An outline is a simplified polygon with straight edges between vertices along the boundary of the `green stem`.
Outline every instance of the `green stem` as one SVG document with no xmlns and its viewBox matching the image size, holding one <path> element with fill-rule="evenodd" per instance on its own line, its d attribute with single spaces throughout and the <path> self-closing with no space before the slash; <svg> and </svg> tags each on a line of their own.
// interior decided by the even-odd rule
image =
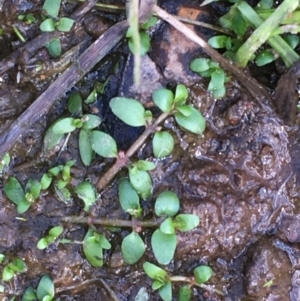
<svg viewBox="0 0 300 301">
<path fill-rule="evenodd" d="M 24 43 L 26 42 L 26 40 L 19 30 L 16 26 L 12 26 L 14 31 L 20 40 Z"/>
<path fill-rule="evenodd" d="M 253 25 L 257 28 L 243 45 L 239 49 L 236 54 L 236 61 L 240 66 L 245 67 L 258 48 L 268 40 L 268 42 L 278 53 L 284 61 L 287 67 L 289 67 L 299 60 L 299 57 L 295 51 L 279 36 L 270 37 L 273 31 L 274 31 L 285 17 L 296 9 L 299 3 L 299 0 L 284 0 L 282 3 L 274 12 L 265 22 L 257 15 L 253 8 L 243 1 L 237 3 L 237 8 L 246 19 Z"/>
<path fill-rule="evenodd" d="M 140 76 L 141 76 L 140 72 L 141 60 L 141 40 L 139 30 L 138 16 L 139 14 L 139 1 L 137 0 L 130 0 L 129 5 L 129 14 L 128 21 L 130 26 L 129 29 L 130 30 L 132 35 L 131 38 L 133 42 L 134 48 L 134 83 L 139 86 L 140 80 Z"/>
</svg>

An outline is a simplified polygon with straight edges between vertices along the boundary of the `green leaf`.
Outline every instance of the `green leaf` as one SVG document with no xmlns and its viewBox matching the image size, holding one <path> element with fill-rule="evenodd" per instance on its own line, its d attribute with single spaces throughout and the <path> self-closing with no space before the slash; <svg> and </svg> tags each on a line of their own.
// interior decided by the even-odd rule
<svg viewBox="0 0 300 301">
<path fill-rule="evenodd" d="M 5 255 L 4 254 L 0 254 L 0 263 L 2 263 L 5 258 Z"/>
<path fill-rule="evenodd" d="M 144 199 L 148 198 L 151 194 L 152 188 L 152 180 L 148 172 L 147 171 L 139 170 L 138 169 L 136 173 L 134 168 L 129 168 L 129 178 L 131 183 L 133 187 L 142 198 Z"/>
<path fill-rule="evenodd" d="M 49 232 L 49 235 L 55 238 L 56 238 L 60 235 L 61 235 L 63 231 L 63 227 L 61 226 L 55 226 L 57 227 L 53 227 Z"/>
<path fill-rule="evenodd" d="M 174 115 L 177 123 L 183 128 L 193 133 L 197 134 L 201 134 L 204 132 L 206 124 L 205 118 L 202 115 L 198 110 L 191 106 L 192 112 L 189 116 L 185 116 L 181 113 L 177 111 Z"/>
<path fill-rule="evenodd" d="M 154 135 L 152 142 L 154 156 L 157 158 L 163 158 L 171 154 L 174 148 L 174 141 L 173 136 L 169 133 L 165 131 L 160 131 L 162 132 L 156 132 Z"/>
<path fill-rule="evenodd" d="M 118 192 L 120 204 L 122 208 L 126 213 L 130 210 L 136 210 L 140 208 L 140 204 L 138 195 L 136 191 L 135 191 L 130 182 L 127 178 L 122 178 L 118 183 Z"/>
<path fill-rule="evenodd" d="M 62 51 L 61 43 L 59 38 L 55 39 L 54 39 L 47 44 L 46 47 L 50 55 L 55 58 L 55 57 L 59 57 L 61 55 Z"/>
<path fill-rule="evenodd" d="M 31 205 L 31 203 L 25 199 L 17 205 L 17 211 L 20 215 L 21 214 L 27 211 Z"/>
<path fill-rule="evenodd" d="M 5 266 L 3 270 L 2 279 L 4 281 L 10 281 L 13 277 L 15 273 L 14 271 L 7 266 Z"/>
<path fill-rule="evenodd" d="M 20 184 L 16 178 L 10 176 L 8 179 L 8 180 L 4 186 L 4 191 L 6 195 L 13 203 L 17 205 L 24 201 L 25 199 L 25 195 L 23 189 Z"/>
<path fill-rule="evenodd" d="M 57 134 L 62 134 L 69 133 L 75 130 L 76 128 L 75 124 L 74 123 L 75 119 L 71 117 L 67 117 L 60 120 L 55 124 L 53 128 L 53 132 Z"/>
<path fill-rule="evenodd" d="M 151 279 L 158 280 L 164 283 L 167 278 L 167 272 L 161 268 L 149 262 L 145 262 L 143 265 L 143 268 L 145 272 Z"/>
<path fill-rule="evenodd" d="M 211 91 L 216 90 L 222 88 L 224 86 L 225 78 L 225 74 L 223 70 L 218 68 L 212 73 L 211 78 L 211 89 L 209 85 L 208 90 Z"/>
<path fill-rule="evenodd" d="M 167 234 L 163 233 L 160 229 L 157 229 L 153 234 L 151 238 L 151 243 L 152 247 L 155 257 L 159 263 L 164 265 L 169 264 L 172 259 L 173 259 L 176 247 L 176 235 L 174 234 Z"/>
<path fill-rule="evenodd" d="M 67 165 L 66 164 L 63 168 L 62 173 L 62 179 L 68 183 L 69 181 L 70 183 L 70 177 L 71 167 Z"/>
<path fill-rule="evenodd" d="M 180 206 L 180 202 L 178 197 L 174 192 L 170 191 L 162 191 L 164 192 L 160 193 L 155 203 L 155 212 L 157 216 L 166 216 L 171 217 L 175 215 L 179 210 Z"/>
<path fill-rule="evenodd" d="M 43 5 L 43 9 L 46 13 L 46 15 L 48 15 L 54 18 L 56 18 L 58 15 L 60 8 L 61 4 L 61 0 L 45 0 L 44 4 Z"/>
<path fill-rule="evenodd" d="M 275 60 L 275 57 L 273 53 L 269 51 L 265 50 L 262 51 L 256 55 L 255 62 L 257 66 L 263 66 L 272 62 Z"/>
<path fill-rule="evenodd" d="M 64 135 L 62 134 L 57 134 L 53 132 L 53 128 L 55 125 L 59 120 L 58 120 L 54 123 L 47 129 L 44 139 L 43 147 L 45 151 L 49 151 L 50 150 L 54 147 L 59 144 Z"/>
<path fill-rule="evenodd" d="M 90 104 L 96 101 L 97 97 L 98 94 L 97 89 L 93 89 L 92 91 L 85 100 L 84 102 L 87 104 Z"/>
<path fill-rule="evenodd" d="M 93 160 L 94 152 L 92 148 L 91 139 L 92 132 L 88 130 L 81 129 L 79 135 L 79 150 L 81 159 L 85 166 L 89 166 Z"/>
<path fill-rule="evenodd" d="M 66 162 L 65 165 L 66 166 L 72 167 L 73 166 L 76 164 L 76 160 L 70 160 Z"/>
<path fill-rule="evenodd" d="M 98 241 L 100 246 L 104 249 L 111 249 L 111 245 L 107 239 L 106 239 L 104 235 L 96 233 L 93 234 L 98 238 L 96 240 Z"/>
<path fill-rule="evenodd" d="M 160 88 L 162 89 L 157 89 L 152 93 L 152 97 L 154 102 L 160 109 L 162 111 L 167 113 L 171 111 L 173 103 L 174 103 L 174 96 L 173 92 L 165 88 Z"/>
<path fill-rule="evenodd" d="M 36 295 L 34 290 L 33 287 L 32 288 L 31 286 L 27 288 L 24 293 L 22 297 L 22 301 L 36 301 Z"/>
<path fill-rule="evenodd" d="M 74 23 L 74 20 L 71 19 L 66 17 L 61 17 L 63 18 L 60 18 L 58 23 L 55 27 L 60 31 L 65 32 L 69 32 L 71 29 Z"/>
<path fill-rule="evenodd" d="M 38 285 L 36 294 L 39 301 L 42 301 L 45 296 L 51 296 L 53 299 L 55 295 L 55 289 L 54 284 L 52 280 L 48 275 L 44 275 L 41 279 Z"/>
<path fill-rule="evenodd" d="M 225 48 L 226 43 L 229 38 L 230 40 L 230 38 L 224 35 L 220 35 L 218 36 L 214 36 L 208 40 L 208 44 L 212 47 L 217 49 L 224 48 Z"/>
<path fill-rule="evenodd" d="M 295 49 L 297 45 L 298 45 L 300 40 L 299 36 L 293 34 L 289 34 L 285 36 L 284 39 L 289 45 L 292 49 Z"/>
<path fill-rule="evenodd" d="M 45 20 L 40 24 L 40 30 L 44 32 L 51 32 L 55 30 L 54 23 L 54 21 L 50 18 L 49 18 Z"/>
<path fill-rule="evenodd" d="M 274 1 L 272 0 L 261 0 L 258 5 L 259 8 L 262 9 L 271 9 L 274 3 Z"/>
<path fill-rule="evenodd" d="M 176 103 L 180 103 L 184 104 L 186 101 L 188 97 L 188 91 L 186 87 L 184 85 L 180 84 L 176 87 L 174 102 Z"/>
<path fill-rule="evenodd" d="M 237 14 L 233 16 L 232 21 L 232 29 L 238 37 L 243 37 L 245 34 L 247 30 L 247 26 L 248 28 L 247 22 L 246 22 L 241 14 Z"/>
<path fill-rule="evenodd" d="M 9 268 L 15 271 L 16 272 L 22 273 L 26 271 L 26 266 L 24 261 L 18 258 L 14 258 L 12 262 L 8 264 Z"/>
<path fill-rule="evenodd" d="M 78 92 L 74 92 L 76 93 L 71 94 L 68 99 L 67 108 L 68 106 L 68 111 L 72 114 L 77 114 L 81 113 L 82 109 L 82 100 L 81 96 Z"/>
<path fill-rule="evenodd" d="M 161 232 L 165 233 L 166 234 L 171 234 L 175 233 L 175 230 L 172 218 L 170 217 L 169 217 L 161 223 L 160 228 Z"/>
<path fill-rule="evenodd" d="M 25 190 L 26 194 L 28 192 L 30 192 L 35 200 L 36 199 L 39 197 L 41 189 L 41 183 L 38 181 L 34 179 L 29 179 L 26 185 Z"/>
<path fill-rule="evenodd" d="M 93 131 L 91 135 L 91 139 L 92 149 L 98 154 L 105 158 L 113 158 L 118 156 L 117 150 L 117 146 L 115 140 L 109 135 L 103 132 L 99 131 Z"/>
<path fill-rule="evenodd" d="M 94 267 L 102 267 L 103 265 L 103 248 L 101 247 L 101 243 L 100 243 L 96 240 L 94 236 L 94 232 L 92 230 L 88 230 L 88 231 L 84 239 L 83 246 L 83 250 L 86 257 L 90 264 Z"/>
<path fill-rule="evenodd" d="M 150 46 L 150 39 L 149 35 L 145 32 L 141 31 L 143 32 L 140 32 L 140 43 L 141 41 L 140 49 L 140 56 L 144 56 L 149 50 Z M 134 54 L 138 53 L 137 52 L 135 48 L 135 46 L 132 38 L 130 38 L 128 42 L 128 44 L 130 51 Z"/>
<path fill-rule="evenodd" d="M 136 164 L 137 168 L 140 170 L 149 171 L 154 169 L 155 168 L 155 164 L 152 162 L 144 160 L 139 160 Z"/>
<path fill-rule="evenodd" d="M 43 238 L 40 239 L 37 244 L 37 248 L 40 250 L 46 249 L 48 247 L 48 243 L 47 239 L 43 237 Z"/>
<path fill-rule="evenodd" d="M 63 165 L 59 165 L 59 166 L 54 167 L 48 170 L 48 173 L 56 177 L 57 175 L 58 177 L 58 174 L 62 171 L 64 166 Z"/>
<path fill-rule="evenodd" d="M 209 64 L 211 60 L 210 59 L 202 58 L 197 58 L 192 61 L 190 65 L 190 69 L 195 72 L 200 73 L 209 70 L 210 68 Z"/>
<path fill-rule="evenodd" d="M 191 296 L 192 292 L 190 287 L 186 285 L 187 286 L 183 286 L 180 288 L 178 301 L 189 301 L 191 300 Z"/>
<path fill-rule="evenodd" d="M 121 249 L 123 258 L 125 262 L 129 264 L 133 264 L 137 262 L 143 255 L 145 251 L 145 245 L 138 233 L 134 232 L 132 232 L 132 233 L 125 237 L 122 242 Z"/>
<path fill-rule="evenodd" d="M 85 212 L 89 212 L 90 211 L 90 207 L 96 202 L 96 194 L 95 189 L 92 184 L 91 182 L 85 181 L 81 183 L 75 188 L 75 193 L 77 194 L 80 199 L 82 199 L 85 204 L 84 209 Z"/>
<path fill-rule="evenodd" d="M 57 184 L 55 184 L 58 189 L 61 190 L 65 188 L 65 187 L 68 183 L 68 181 L 65 181 L 61 179 L 60 179 L 55 183 Z"/>
<path fill-rule="evenodd" d="M 155 17 L 151 16 L 148 21 L 141 26 L 142 29 L 147 29 L 153 26 L 157 23 L 158 19 Z"/>
<path fill-rule="evenodd" d="M 153 290 L 157 290 L 163 286 L 164 284 L 165 283 L 158 280 L 154 280 L 152 284 L 152 288 Z"/>
<path fill-rule="evenodd" d="M 194 274 L 196 282 L 199 284 L 201 284 L 206 282 L 212 277 L 213 273 L 212 269 L 208 266 L 202 265 L 204 266 L 199 266 L 194 270 Z"/>
<path fill-rule="evenodd" d="M 186 117 L 191 115 L 192 112 L 191 107 L 192 106 L 186 105 L 182 106 L 176 106 L 176 110 L 180 112 L 182 115 L 186 116 Z"/>
<path fill-rule="evenodd" d="M 213 89 L 213 91 L 212 91 L 214 99 L 220 99 L 224 97 L 226 93 L 226 89 L 224 85 L 223 87 L 222 87 L 218 89 Z"/>
<path fill-rule="evenodd" d="M 189 231 L 195 228 L 199 225 L 200 221 L 199 217 L 197 215 L 191 214 L 180 214 L 175 217 L 174 224 L 175 228 L 179 230 L 184 232 Z"/>
<path fill-rule="evenodd" d="M 116 98 L 112 98 L 109 105 L 115 115 L 125 123 L 129 125 L 134 127 L 143 126 L 146 124 L 144 114 L 145 114 L 145 110 L 141 103 L 133 99 L 122 97 L 114 97 Z"/>
<path fill-rule="evenodd" d="M 153 119 L 153 115 L 151 111 L 147 110 L 146 109 L 144 116 L 145 120 L 147 124 L 150 124 Z"/>
<path fill-rule="evenodd" d="M 165 301 L 171 301 L 172 299 L 172 285 L 170 281 L 169 280 L 166 284 L 159 289 L 159 294 L 161 298 Z"/>
<path fill-rule="evenodd" d="M 82 128 L 86 130 L 94 129 L 95 128 L 101 124 L 101 118 L 95 115 L 89 114 L 85 114 L 87 115 L 83 115 L 82 118 L 83 123 Z"/>
</svg>

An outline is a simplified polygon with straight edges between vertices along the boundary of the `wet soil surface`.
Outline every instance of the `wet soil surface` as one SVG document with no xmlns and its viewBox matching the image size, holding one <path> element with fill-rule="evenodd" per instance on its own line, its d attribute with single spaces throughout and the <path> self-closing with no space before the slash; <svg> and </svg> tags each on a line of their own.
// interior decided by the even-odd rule
<svg viewBox="0 0 300 301">
<path fill-rule="evenodd" d="M 162 160 L 153 159 L 150 140 L 138 154 L 139 158 L 153 160 L 158 165 L 151 173 L 154 184 L 153 196 L 143 204 L 146 213 L 151 216 L 153 201 L 162 190 L 169 189 L 177 193 L 181 201 L 181 212 L 197 214 L 202 220 L 197 228 L 187 233 L 178 233 L 178 244 L 174 260 L 166 268 L 171 274 L 192 276 L 193 268 L 201 264 L 209 264 L 216 273 L 209 283 L 225 293 L 224 297 L 199 289 L 193 289 L 193 300 L 237 300 L 294 301 L 300 300 L 300 204 L 299 128 L 294 122 L 296 116 L 280 118 L 271 110 L 265 110 L 233 81 L 227 85 L 227 97 L 216 102 L 206 90 L 207 82 L 190 71 L 187 67 L 193 58 L 204 53 L 174 29 L 164 24 L 159 24 L 157 30 L 153 35 L 151 52 L 142 61 L 142 85 L 137 88 L 132 85 L 133 60 L 124 41 L 74 87 L 70 87 L 71 92 L 77 90 L 84 96 L 88 95 L 96 81 L 103 82 L 109 77 L 109 82 L 103 94 L 99 95 L 96 102 L 83 108 L 87 112 L 98 113 L 103 119 L 102 129 L 111 134 L 116 140 L 120 149 L 125 150 L 137 139 L 143 129 L 134 129 L 121 123 L 109 110 L 108 101 L 115 96 L 135 97 L 148 107 L 152 108 L 151 97 L 152 89 L 184 83 L 189 87 L 191 103 L 205 115 L 208 125 L 203 135 L 198 136 L 184 132 L 176 126 L 172 116 L 162 125 L 171 132 L 176 142 L 174 155 Z M 140 233 L 147 245 L 146 255 L 136 264 L 131 266 L 124 264 L 120 251 L 120 244 L 124 236 L 131 232 L 129 228 L 113 232 L 98 228 L 111 242 L 113 248 L 105 253 L 105 263 L 102 269 L 92 267 L 85 258 L 81 244 L 53 244 L 45 250 L 38 250 L 36 246 L 39 239 L 52 227 L 60 224 L 60 218 L 69 215 L 81 215 L 83 203 L 75 197 L 67 204 L 59 201 L 58 196 L 50 188 L 20 219 L 15 207 L 5 196 L 2 188 L 8 176 L 13 175 L 24 185 L 29 177 L 39 179 L 49 168 L 72 159 L 78 161 L 72 171 L 74 185 L 87 178 L 95 182 L 113 162 L 97 157 L 88 169 L 81 162 L 78 151 L 77 133 L 71 136 L 66 147 L 60 155 L 44 153 L 42 148 L 43 136 L 48 126 L 60 116 L 67 116 L 66 97 L 56 103 L 50 112 L 21 137 L 10 153 L 12 161 L 8 170 L 2 174 L 0 196 L 0 251 L 9 259 L 17 257 L 24 259 L 28 268 L 27 272 L 14 277 L 12 281 L 3 283 L 5 290 L 0 296 L 1 300 L 10 300 L 14 295 L 18 301 L 28 285 L 36 286 L 41 276 L 45 274 L 51 275 L 56 287 L 56 300 L 64 301 L 87 300 L 134 300 L 141 289 L 146 289 L 145 300 L 160 300 L 157 294 L 152 292 L 150 279 L 143 273 L 142 264 L 146 261 L 155 262 L 150 246 L 151 230 L 145 230 Z M 0 133 L 51 83 L 54 72 L 45 76 L 29 74 L 22 59 L 17 65 L 1 75 L 0 90 Z M 102 193 L 92 212 L 93 217 L 128 218 L 121 210 L 117 198 L 116 181 Z M 86 16 L 84 26 L 79 28 L 80 36 L 88 41 L 99 34 L 99 28 L 115 22 L 116 15 L 93 11 Z M 2 18 L 6 21 L 9 16 L 25 11 L 39 11 L 41 5 L 35 1 L 0 1 Z M 214 23 L 212 11 L 200 10 L 198 5 L 176 5 L 171 1 L 162 1 L 162 5 L 174 13 L 197 11 L 198 19 Z M 88 225 L 69 224 L 64 224 L 63 238 L 81 242 L 88 229 Z M 1 53 L 1 60 L 19 46 L 12 32 L 7 32 L 0 41 L 12 49 Z M 206 37 L 210 32 L 197 29 L 200 35 Z M 174 300 L 177 300 L 178 286 L 174 285 Z M 66 49 L 73 46 L 66 40 Z M 68 6 L 64 9 L 72 11 L 74 6 Z M 85 27 L 92 23 L 100 26 Z M 119 176 L 127 174 L 122 171 Z"/>
</svg>

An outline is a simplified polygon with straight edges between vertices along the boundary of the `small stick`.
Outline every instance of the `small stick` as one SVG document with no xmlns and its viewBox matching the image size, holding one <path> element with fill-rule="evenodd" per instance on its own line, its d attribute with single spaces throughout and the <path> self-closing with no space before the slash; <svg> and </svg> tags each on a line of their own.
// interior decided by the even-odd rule
<svg viewBox="0 0 300 301">
<path fill-rule="evenodd" d="M 217 62 L 226 70 L 230 71 L 241 83 L 249 92 L 252 96 L 258 100 L 258 101 L 265 110 L 269 109 L 261 103 L 259 99 L 264 98 L 268 99 L 269 95 L 266 89 L 257 83 L 253 78 L 246 74 L 231 62 L 225 58 L 214 49 L 204 40 L 200 37 L 192 30 L 181 22 L 156 5 L 153 7 L 153 12 L 157 14 L 160 18 L 164 20 L 170 24 L 175 28 L 182 33 L 188 38 L 196 43 L 203 48 L 203 50 Z"/>
<path fill-rule="evenodd" d="M 121 156 L 120 155 L 114 165 L 102 176 L 100 178 L 97 184 L 97 189 L 99 192 L 103 190 L 110 182 L 119 170 L 128 164 L 129 158 L 142 147 L 148 137 L 153 133 L 154 133 L 158 125 L 166 119 L 169 115 L 169 113 L 163 113 L 151 124 L 149 125 L 143 133 L 128 150 L 126 153 Z"/>
</svg>

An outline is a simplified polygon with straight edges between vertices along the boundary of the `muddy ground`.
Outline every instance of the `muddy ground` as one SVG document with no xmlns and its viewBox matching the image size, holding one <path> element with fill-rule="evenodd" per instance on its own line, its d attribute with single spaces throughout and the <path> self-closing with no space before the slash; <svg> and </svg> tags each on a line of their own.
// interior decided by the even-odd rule
<svg viewBox="0 0 300 301">
<path fill-rule="evenodd" d="M 142 204 L 148 217 L 152 215 L 153 201 L 161 190 L 168 189 L 175 191 L 181 199 L 181 212 L 197 214 L 201 220 L 199 227 L 192 231 L 179 235 L 175 259 L 165 268 L 173 275 L 192 275 L 193 268 L 201 264 L 209 264 L 215 273 L 209 283 L 225 293 L 225 297 L 199 289 L 193 289 L 193 300 L 237 300 L 293 301 L 300 300 L 300 229 L 300 199 L 299 126 L 282 120 L 275 114 L 271 103 L 266 101 L 263 107 L 244 90 L 234 78 L 227 84 L 227 96 L 216 102 L 206 90 L 207 81 L 190 71 L 188 67 L 192 59 L 203 54 L 201 50 L 170 26 L 160 22 L 152 33 L 151 50 L 142 60 L 142 86 L 134 90 L 132 80 L 133 60 L 128 51 L 127 42 L 123 40 L 88 74 L 74 87 L 70 87 L 70 91 L 79 91 L 84 98 L 89 94 L 95 82 L 109 81 L 103 94 L 99 94 L 96 102 L 84 108 L 85 112 L 96 112 L 104 119 L 101 128 L 116 138 L 120 150 L 126 150 L 137 138 L 144 129 L 134 129 L 122 123 L 109 112 L 108 103 L 111 98 L 120 95 L 135 97 L 152 109 L 151 96 L 152 89 L 163 87 L 173 88 L 179 83 L 187 84 L 190 94 L 190 102 L 203 113 L 207 120 L 207 128 L 201 136 L 186 133 L 179 128 L 171 117 L 166 120 L 163 126 L 171 132 L 176 142 L 175 154 L 162 160 L 153 159 L 151 141 L 147 142 L 135 158 L 154 160 L 158 166 L 151 174 L 155 186 L 152 197 Z M 120 255 L 120 244 L 124 236 L 130 233 L 130 229 L 121 229 L 115 232 L 100 229 L 111 242 L 113 248 L 105 253 L 105 263 L 103 268 L 94 268 L 86 261 L 81 244 L 53 244 L 45 250 L 38 250 L 36 246 L 38 240 L 53 226 L 60 224 L 60 217 L 82 214 L 83 203 L 75 197 L 68 204 L 61 202 L 51 188 L 19 219 L 15 206 L 4 195 L 3 186 L 9 175 L 16 176 L 23 185 L 30 178 L 39 179 L 49 168 L 72 159 L 77 159 L 72 171 L 74 185 L 87 178 L 95 182 L 112 165 L 112 160 L 104 160 L 97 155 L 90 168 L 85 167 L 81 162 L 78 151 L 77 133 L 73 134 L 61 154 L 43 152 L 43 136 L 47 128 L 60 116 L 67 116 L 66 103 L 69 93 L 58 100 L 47 115 L 42 117 L 22 136 L 10 151 L 12 162 L 1 178 L 0 203 L 0 252 L 10 258 L 19 257 L 24 259 L 28 268 L 27 272 L 14 277 L 9 283 L 3 282 L 5 290 L 0 296 L 1 300 L 21 300 L 24 290 L 30 285 L 36 286 L 41 276 L 48 273 L 54 281 L 56 288 L 56 300 L 64 301 L 87 300 L 136 300 L 137 293 L 142 289 L 146 291 L 143 300 L 160 300 L 157 294 L 152 292 L 150 279 L 143 273 L 142 264 L 146 261 L 156 262 L 150 247 L 150 230 L 143 231 L 142 235 L 147 245 L 146 255 L 136 264 L 132 266 L 125 265 Z M 57 70 L 48 69 L 43 75 L 33 73 L 24 57 L 20 57 L 13 67 L 1 73 L 0 90 L 0 134 L 4 133 L 11 122 L 19 116 L 57 76 Z M 40 13 L 41 5 L 39 1 L 19 0 L 15 1 L 0 1 L 0 22 L 6 33 L 0 38 L 1 61 L 22 45 L 10 28 L 12 24 L 18 24 L 28 40 L 40 34 L 37 23 L 27 27 L 15 17 L 22 12 Z M 116 21 L 125 18 L 123 14 L 92 10 L 74 30 L 63 38 L 64 48 L 68 50 L 79 41 L 86 40 L 88 45 L 98 35 Z M 93 217 L 129 218 L 120 208 L 117 198 L 116 180 L 127 173 L 123 170 L 102 194 L 92 211 Z M 187 1 L 161 1 L 160 5 L 169 11 L 184 16 L 196 16 L 199 20 L 213 23 L 223 7 L 216 5 L 206 10 L 200 9 L 197 2 Z M 263 70 L 251 70 L 252 74 L 272 92 L 281 76 L 273 65 Z M 64 225 L 63 238 L 82 242 L 89 226 L 69 223 Z M 66 3 L 61 13 L 70 14 L 79 6 Z M 213 32 L 197 27 L 196 31 L 204 38 L 209 37 Z M 39 60 L 46 61 L 51 58 L 43 57 L 45 49 L 41 48 L 34 56 L 40 55 Z M 177 300 L 178 285 L 174 285 L 174 300 Z M 271 279 L 272 285 L 264 286 Z M 153 109 L 154 117 L 159 113 Z"/>
</svg>

